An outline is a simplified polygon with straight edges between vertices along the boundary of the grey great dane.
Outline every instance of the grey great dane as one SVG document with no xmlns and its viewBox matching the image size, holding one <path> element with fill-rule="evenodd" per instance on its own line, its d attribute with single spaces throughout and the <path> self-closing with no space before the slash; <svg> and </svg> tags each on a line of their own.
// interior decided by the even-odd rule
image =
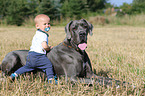
<svg viewBox="0 0 145 96">
<path fill-rule="evenodd" d="M 61 76 L 64 75 L 66 79 L 66 81 L 68 80 L 67 78 L 69 77 L 71 81 L 75 82 L 80 81 L 78 82 L 83 82 L 87 84 L 95 84 L 93 83 L 104 85 L 102 84 L 108 85 L 112 85 L 112 81 L 116 81 L 115 82 L 117 86 L 119 82 L 120 84 L 120 81 L 109 78 L 102 77 L 97 75 L 93 73 L 91 63 L 89 58 L 85 50 L 87 43 L 87 36 L 88 34 L 92 35 L 92 31 L 93 27 L 89 22 L 84 19 L 80 19 L 82 20 L 77 20 L 71 21 L 65 26 L 66 37 L 63 42 L 53 48 L 47 55 L 47 56 L 52 63 L 53 65 L 55 74 L 57 74 L 57 76 Z M 26 64 L 26 58 L 29 50 L 15 50 L 17 51 L 13 51 L 7 54 L 3 60 L 0 68 L 5 75 L 9 75 L 13 72 L 15 71 L 22 66 Z"/>
</svg>

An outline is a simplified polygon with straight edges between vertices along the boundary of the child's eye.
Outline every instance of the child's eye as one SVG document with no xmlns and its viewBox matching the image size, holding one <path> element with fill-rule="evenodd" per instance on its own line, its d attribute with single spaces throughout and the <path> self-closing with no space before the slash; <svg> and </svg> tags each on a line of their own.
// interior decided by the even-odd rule
<svg viewBox="0 0 145 96">
<path fill-rule="evenodd" d="M 50 25 L 50 23 L 46 23 L 43 25 Z"/>
</svg>

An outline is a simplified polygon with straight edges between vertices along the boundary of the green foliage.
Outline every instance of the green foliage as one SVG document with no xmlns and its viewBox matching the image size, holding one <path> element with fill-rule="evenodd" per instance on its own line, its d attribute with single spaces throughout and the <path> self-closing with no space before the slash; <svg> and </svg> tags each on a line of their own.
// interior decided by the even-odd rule
<svg viewBox="0 0 145 96">
<path fill-rule="evenodd" d="M 101 9 L 105 7 L 104 5 L 106 1 L 107 0 L 9 0 L 0 0 L 0 18 L 2 23 L 5 19 L 7 23 L 7 24 L 16 25 L 20 25 L 26 20 L 23 20 L 29 17 L 33 17 L 37 15 L 38 14 L 45 14 L 49 16 L 53 20 L 63 20 L 64 18 L 68 18 L 79 19 L 83 17 L 88 16 L 87 14 L 91 12 L 95 12 L 97 10 Z"/>
<path fill-rule="evenodd" d="M 37 8 L 39 5 L 40 1 L 38 0 L 29 0 L 29 2 L 27 2 L 27 4 L 26 5 L 29 11 L 28 12 L 29 16 L 35 16 L 35 15 L 37 12 Z M 28 1 L 28 0 L 27 0 L 27 1 Z"/>
<path fill-rule="evenodd" d="M 51 14 L 54 15 L 51 13 L 53 10 L 54 9 L 50 6 L 52 6 L 50 0 L 42 0 L 39 4 L 38 8 L 37 9 L 37 14 L 47 14 L 48 16 L 48 13 L 51 18 L 50 14 L 51 16 Z"/>
<path fill-rule="evenodd" d="M 3 9 L 1 10 L 0 11 L 0 17 L 1 21 L 4 20 L 6 20 L 6 23 L 12 25 L 22 25 L 22 24 L 24 21 L 24 19 L 28 18 L 28 17 L 37 15 L 38 14 L 43 14 L 41 13 L 49 15 L 52 19 L 60 17 L 60 13 L 59 10 L 60 12 L 59 6 L 60 8 L 60 0 L 50 0 L 52 1 L 48 0 L 9 0 L 11 1 L 7 0 L 0 0 L 0 9 Z"/>
<path fill-rule="evenodd" d="M 133 15 L 134 14 L 138 14 L 145 13 L 145 8 L 144 4 L 145 6 L 145 1 L 143 0 L 133 0 L 133 3 L 132 4 L 128 4 L 124 3 L 120 8 L 124 10 L 123 11 L 127 14 Z"/>
<path fill-rule="evenodd" d="M 133 14 L 136 14 L 145 13 L 145 1 L 143 2 L 138 3 L 140 2 L 137 3 L 133 3 L 132 10 L 131 10 Z"/>
<path fill-rule="evenodd" d="M 51 0 L 51 4 L 52 4 L 54 8 L 53 13 L 54 18 L 56 18 L 60 19 L 60 18 L 61 12 L 60 14 L 61 10 L 61 6 L 62 6 L 60 2 L 62 1 L 60 0 Z"/>
<path fill-rule="evenodd" d="M 122 14 L 122 15 L 126 13 L 127 14 L 131 14 L 132 6 L 129 4 L 125 3 L 124 2 L 122 6 L 119 7 L 122 9 L 122 12 L 119 13 Z"/>
<path fill-rule="evenodd" d="M 107 0 L 87 0 L 87 1 L 89 8 L 90 11 L 94 12 L 99 9 L 105 8 L 105 4 Z"/>
<path fill-rule="evenodd" d="M 133 4 L 139 4 L 145 2 L 144 0 L 133 0 Z"/>
<path fill-rule="evenodd" d="M 8 4 L 8 0 L 3 1 L 5 0 L 0 0 L 0 16 L 3 16 L 1 15 L 6 16 L 6 12 Z"/>
<path fill-rule="evenodd" d="M 86 0 L 65 0 L 62 7 L 62 11 L 61 11 L 63 15 L 63 16 L 73 18 L 77 18 L 77 19 L 81 18 L 82 14 L 86 14 L 87 12 L 87 5 L 86 7 L 87 3 Z"/>
<path fill-rule="evenodd" d="M 4 9 L 2 8 L 3 9 L 1 15 L 4 16 L 5 16 L 7 23 L 7 24 L 16 25 L 21 25 L 25 16 L 27 16 L 28 8 L 25 6 L 27 2 L 25 1 L 27 0 L 23 0 L 15 1 L 17 0 L 12 0 L 8 1 L 10 0 L 6 0 L 0 5 L 5 6 Z"/>
</svg>

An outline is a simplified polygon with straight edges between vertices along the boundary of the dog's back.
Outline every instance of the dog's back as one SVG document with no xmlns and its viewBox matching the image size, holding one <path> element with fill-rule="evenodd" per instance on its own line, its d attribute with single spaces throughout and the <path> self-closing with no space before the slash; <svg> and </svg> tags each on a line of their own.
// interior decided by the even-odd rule
<svg viewBox="0 0 145 96">
<path fill-rule="evenodd" d="M 2 70 L 2 71 L 5 75 L 9 75 L 10 74 L 22 66 L 25 65 L 26 61 L 27 53 L 28 55 L 28 50 L 17 50 L 15 51 L 9 52 L 4 58 L 1 65 L 0 66 L 0 70 Z"/>
</svg>

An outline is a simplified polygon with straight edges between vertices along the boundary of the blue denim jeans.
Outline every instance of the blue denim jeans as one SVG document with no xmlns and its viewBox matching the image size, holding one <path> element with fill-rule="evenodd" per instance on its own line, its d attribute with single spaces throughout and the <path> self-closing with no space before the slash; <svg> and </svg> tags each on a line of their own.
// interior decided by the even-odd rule
<svg viewBox="0 0 145 96">
<path fill-rule="evenodd" d="M 35 70 L 37 67 L 37 69 L 41 69 L 42 71 L 46 73 L 47 77 L 47 79 L 55 77 L 54 76 L 53 68 L 52 64 L 48 58 L 45 54 L 42 54 L 34 52 L 29 52 L 27 57 L 26 64 L 25 66 L 24 64 L 24 66 L 20 68 L 16 71 L 14 73 L 18 74 L 16 75 L 22 74 L 26 72 L 29 72 Z"/>
</svg>

